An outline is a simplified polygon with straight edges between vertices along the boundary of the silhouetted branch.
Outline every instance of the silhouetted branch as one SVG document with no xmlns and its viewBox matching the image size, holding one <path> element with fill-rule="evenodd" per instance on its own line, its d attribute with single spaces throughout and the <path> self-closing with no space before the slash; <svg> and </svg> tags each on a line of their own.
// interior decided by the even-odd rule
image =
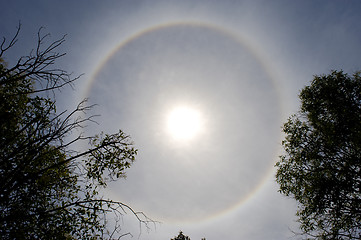
<svg viewBox="0 0 361 240">
<path fill-rule="evenodd" d="M 50 34 L 43 34 L 40 27 L 37 37 L 37 45 L 28 56 L 20 57 L 13 67 L 8 67 L 1 63 L 0 70 L 0 192 L 0 234 L 12 240 L 11 234 L 18 233 L 20 228 L 30 238 L 38 239 L 49 235 L 47 231 L 52 231 L 52 234 L 69 234 L 83 238 L 99 236 L 118 239 L 131 234 L 121 233 L 119 220 L 125 213 L 131 213 L 139 223 L 141 229 L 144 225 L 148 230 L 150 223 L 157 223 L 141 212 L 135 211 L 129 205 L 100 197 L 98 192 L 99 188 L 105 188 L 108 182 L 125 176 L 125 171 L 134 161 L 137 150 L 132 147 L 129 136 L 120 131 L 114 134 L 103 134 L 88 136 L 83 133 L 87 123 L 96 123 L 94 119 L 97 115 L 86 115 L 94 105 L 87 105 L 87 99 L 80 102 L 74 110 L 56 113 L 55 89 L 59 90 L 66 85 L 71 86 L 79 77 L 72 78 L 68 72 L 54 67 L 56 60 L 65 55 L 56 52 L 57 48 L 65 42 L 65 36 L 49 44 L 45 44 Z M 0 58 L 16 43 L 21 27 L 20 22 L 16 34 L 7 44 L 5 37 L 0 45 Z M 106 228 L 109 214 L 116 216 L 114 229 L 110 232 Z M 83 142 L 88 144 L 88 149 L 75 149 Z M 65 225 L 66 229 L 62 231 L 61 225 Z"/>
<path fill-rule="evenodd" d="M 4 52 L 5 52 L 9 49 L 15 45 L 18 40 L 17 38 L 20 32 L 21 24 L 19 21 L 18 26 L 16 32 L 12 39 L 10 40 L 9 44 L 5 45 L 6 43 L 6 38 L 4 37 L 3 36 L 3 40 L 0 46 L 0 58 L 2 57 Z"/>
<path fill-rule="evenodd" d="M 14 81 L 27 78 L 37 82 L 42 87 L 39 89 L 34 89 L 30 91 L 18 93 L 19 94 L 27 94 L 45 92 L 60 89 L 65 86 L 68 85 L 72 87 L 72 83 L 77 80 L 81 76 L 71 77 L 71 74 L 61 69 L 55 68 L 51 68 L 59 58 L 63 57 L 66 53 L 59 53 L 55 51 L 60 45 L 64 43 L 66 35 L 57 40 L 51 42 L 48 46 L 44 47 L 45 42 L 50 35 L 41 33 L 43 28 L 40 28 L 37 34 L 37 44 L 35 50 L 33 49 L 28 56 L 20 57 L 15 65 L 9 68 L 0 75 L 0 85 Z M 0 58 L 10 48 L 15 45 L 21 26 L 20 22 L 16 33 L 14 36 L 6 46 L 6 38 L 3 39 L 0 49 Z M 10 73 L 12 77 L 8 79 Z"/>
</svg>

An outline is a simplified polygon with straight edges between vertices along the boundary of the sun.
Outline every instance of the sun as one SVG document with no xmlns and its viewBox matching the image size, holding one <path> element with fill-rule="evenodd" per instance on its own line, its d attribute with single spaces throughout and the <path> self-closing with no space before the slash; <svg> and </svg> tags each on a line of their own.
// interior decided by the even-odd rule
<svg viewBox="0 0 361 240">
<path fill-rule="evenodd" d="M 180 140 L 188 140 L 193 138 L 200 133 L 202 126 L 201 115 L 199 111 L 193 108 L 187 107 L 181 106 L 183 107 L 176 107 L 170 112 L 168 116 L 167 123 L 168 131 L 173 138 Z"/>
</svg>

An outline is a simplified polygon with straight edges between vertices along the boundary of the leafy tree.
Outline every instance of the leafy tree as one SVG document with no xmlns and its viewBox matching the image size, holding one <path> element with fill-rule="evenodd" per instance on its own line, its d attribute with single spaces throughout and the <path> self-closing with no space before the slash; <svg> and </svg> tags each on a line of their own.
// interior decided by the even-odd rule
<svg viewBox="0 0 361 240">
<path fill-rule="evenodd" d="M 170 239 L 173 240 L 190 240 L 190 238 L 189 237 L 184 235 L 182 231 L 180 231 L 178 235 L 179 236 L 175 236 L 177 237 Z M 202 240 L 207 240 L 204 238 L 202 238 Z"/>
<path fill-rule="evenodd" d="M 180 231 L 178 235 L 178 236 L 173 239 L 170 240 L 190 240 L 190 238 L 189 237 L 184 235 L 182 231 Z"/>
<path fill-rule="evenodd" d="M 360 71 L 351 76 L 341 71 L 334 71 L 327 75 L 315 76 L 310 86 L 306 86 L 300 93 L 301 107 L 299 113 L 290 117 L 283 127 L 286 139 L 282 142 L 285 153 L 276 164 L 277 170 L 276 179 L 280 186 L 280 192 L 295 199 L 299 202 L 299 208 L 297 212 L 302 232 L 308 239 L 361 239 L 361 79 Z"/>
<path fill-rule="evenodd" d="M 73 78 L 68 72 L 54 67 L 55 61 L 64 55 L 55 51 L 64 41 L 64 37 L 46 45 L 47 35 L 41 35 L 41 28 L 38 33 L 37 47 L 27 56 L 22 57 L 12 66 L 8 67 L 3 60 L 0 61 L 0 217 L 0 235 L 2 239 L 97 239 L 123 237 L 118 219 L 129 210 L 142 223 L 146 225 L 151 221 L 140 212 L 136 212 L 126 204 L 101 197 L 99 191 L 107 186 L 108 182 L 125 176 L 125 171 L 134 162 L 137 151 L 132 145 L 128 136 L 123 131 L 113 134 L 101 134 L 94 136 L 86 136 L 82 133 L 85 123 L 93 121 L 93 116 L 87 117 L 85 113 L 93 106 L 87 106 L 85 100 L 80 103 L 74 111 L 57 113 L 55 97 L 58 89 L 72 84 L 78 77 Z M 4 38 L 0 46 L 0 59 L 4 58 L 9 49 L 16 43 L 20 28 L 20 24 L 15 36 L 9 42 Z M 78 150 L 74 147 L 83 142 L 89 146 L 84 150 Z M 114 217 L 115 223 L 108 225 L 108 221 Z"/>
</svg>

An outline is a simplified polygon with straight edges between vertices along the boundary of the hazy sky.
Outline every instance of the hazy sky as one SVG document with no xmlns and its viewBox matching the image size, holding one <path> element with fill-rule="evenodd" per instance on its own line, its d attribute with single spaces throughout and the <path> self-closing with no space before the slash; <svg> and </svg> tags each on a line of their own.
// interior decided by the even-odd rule
<svg viewBox="0 0 361 240">
<path fill-rule="evenodd" d="M 76 74 L 85 73 L 76 85 L 76 90 L 64 91 L 59 97 L 59 108 L 73 108 L 82 98 L 89 97 L 91 103 L 98 103 L 93 113 L 100 113 L 99 124 L 91 127 L 88 132 L 115 132 L 120 128 L 131 136 L 140 153 L 136 162 L 129 170 L 127 178 L 111 185 L 106 194 L 115 200 L 123 201 L 152 218 L 162 222 L 148 232 L 143 228 L 139 239 L 160 240 L 173 238 L 181 230 L 193 240 L 200 240 L 203 236 L 210 240 L 268 239 L 285 240 L 293 236 L 292 230 L 298 231 L 295 221 L 296 202 L 277 193 L 273 166 L 281 152 L 281 127 L 289 115 L 298 111 L 298 91 L 312 80 L 313 75 L 327 73 L 334 69 L 351 73 L 361 68 L 361 1 L 319 1 L 313 0 L 285 1 L 202 1 L 187 0 L 181 1 L 136 0 L 122 1 L 0 1 L 0 36 L 11 37 L 20 19 L 22 26 L 19 42 L 6 60 L 11 63 L 13 56 L 27 54 L 36 42 L 36 34 L 39 27 L 44 26 L 44 33 L 50 32 L 53 40 L 67 33 L 67 42 L 60 48 L 68 54 L 59 62 L 59 66 Z M 187 109 L 196 115 L 199 127 L 191 138 L 175 136 L 169 128 L 169 119 L 173 111 L 180 108 Z M 132 231 L 138 238 L 139 226 L 130 215 L 124 219 L 124 231 Z M 177 119 L 186 115 L 183 111 Z"/>
</svg>

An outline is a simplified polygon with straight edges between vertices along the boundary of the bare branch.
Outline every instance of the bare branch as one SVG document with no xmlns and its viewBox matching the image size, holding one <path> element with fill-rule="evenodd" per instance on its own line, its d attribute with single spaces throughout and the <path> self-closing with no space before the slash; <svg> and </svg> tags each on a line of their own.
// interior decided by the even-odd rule
<svg viewBox="0 0 361 240">
<path fill-rule="evenodd" d="M 21 27 L 21 23 L 19 21 L 18 25 L 15 35 L 13 37 L 7 45 L 5 45 L 6 41 L 6 39 L 7 38 L 3 37 L 3 40 L 0 46 L 0 57 L 2 57 L 4 52 L 5 52 L 9 49 L 15 45 L 18 40 L 17 38 L 20 32 Z"/>
</svg>

